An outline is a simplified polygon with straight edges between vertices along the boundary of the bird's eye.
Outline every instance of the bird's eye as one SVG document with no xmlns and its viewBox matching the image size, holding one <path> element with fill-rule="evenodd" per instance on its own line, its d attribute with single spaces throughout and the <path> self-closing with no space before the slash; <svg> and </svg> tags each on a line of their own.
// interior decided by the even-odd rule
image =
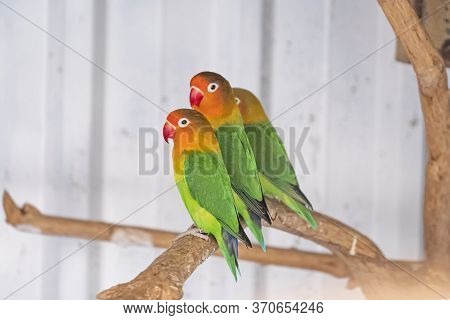
<svg viewBox="0 0 450 320">
<path fill-rule="evenodd" d="M 216 91 L 219 87 L 220 86 L 216 83 L 210 83 L 207 88 L 208 92 L 212 93 Z"/>
<path fill-rule="evenodd" d="M 182 128 L 186 127 L 190 122 L 187 118 L 182 118 L 178 121 L 178 125 Z"/>
<path fill-rule="evenodd" d="M 238 97 L 235 97 L 236 104 L 238 104 L 239 105 L 241 101 L 240 100 Z"/>
</svg>

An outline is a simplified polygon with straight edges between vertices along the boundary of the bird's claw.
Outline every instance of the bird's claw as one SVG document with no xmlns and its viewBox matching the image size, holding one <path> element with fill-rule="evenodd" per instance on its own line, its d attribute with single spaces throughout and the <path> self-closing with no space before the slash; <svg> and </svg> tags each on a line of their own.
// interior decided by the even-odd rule
<svg viewBox="0 0 450 320">
<path fill-rule="evenodd" d="M 182 238 L 186 236 L 192 236 L 197 237 L 201 239 L 209 242 L 210 240 L 209 236 L 205 234 L 198 228 L 194 226 L 191 226 L 188 230 L 180 234 L 176 237 L 173 239 L 172 243 L 173 243 Z"/>
</svg>

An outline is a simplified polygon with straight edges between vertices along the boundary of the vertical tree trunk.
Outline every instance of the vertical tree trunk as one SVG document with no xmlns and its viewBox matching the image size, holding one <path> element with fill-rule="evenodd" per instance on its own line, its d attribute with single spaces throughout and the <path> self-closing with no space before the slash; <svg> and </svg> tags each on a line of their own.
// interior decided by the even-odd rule
<svg viewBox="0 0 450 320">
<path fill-rule="evenodd" d="M 421 23 L 430 37 L 432 44 L 439 52 L 443 58 L 446 66 L 450 68 L 450 3 L 446 0 L 409 0 L 416 13 L 421 21 Z M 404 48 L 400 41 L 397 41 L 396 58 L 399 61 L 409 63 L 410 61 Z"/>
<path fill-rule="evenodd" d="M 425 247 L 427 263 L 431 266 L 447 273 L 450 269 L 450 111 L 446 69 L 444 62 L 438 51 L 434 48 L 429 37 L 420 24 L 418 18 L 408 0 L 379 0 L 382 7 L 388 19 L 403 45 L 417 76 L 425 124 L 428 153 L 428 160 L 426 173 L 424 219 Z M 446 10 L 446 6 L 442 6 L 430 14 L 440 14 L 438 10 Z"/>
</svg>

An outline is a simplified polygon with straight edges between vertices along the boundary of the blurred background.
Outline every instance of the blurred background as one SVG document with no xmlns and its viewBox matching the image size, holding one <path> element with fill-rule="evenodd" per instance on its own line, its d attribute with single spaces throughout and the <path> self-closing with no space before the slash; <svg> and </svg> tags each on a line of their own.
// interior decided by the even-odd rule
<svg viewBox="0 0 450 320">
<path fill-rule="evenodd" d="M 415 77 L 410 65 L 396 62 L 394 34 L 376 1 L 238 0 L 229 1 L 191 0 L 111 1 L 67 0 L 1 1 L 0 5 L 0 188 L 8 190 L 19 204 L 28 201 L 47 213 L 69 217 L 117 222 L 153 198 L 151 203 L 126 219 L 123 223 L 182 232 L 192 224 L 175 187 L 158 198 L 160 193 L 173 185 L 173 176 L 164 172 L 161 163 L 170 156 L 170 147 L 158 136 L 156 160 L 161 167 L 156 174 L 139 175 L 139 128 L 155 128 L 159 133 L 167 114 L 153 105 L 168 111 L 175 107 L 188 106 L 189 80 L 196 73 L 206 70 L 222 73 L 233 85 L 249 88 L 260 97 L 277 127 L 296 128 L 295 134 L 286 137 L 286 143 L 296 145 L 305 126 L 310 129 L 301 150 L 309 172 L 304 172 L 296 160 L 297 171 L 304 190 L 317 210 L 341 220 L 371 237 L 389 258 L 416 259 L 422 256 L 421 211 L 425 152 L 422 120 Z M 346 281 L 316 272 L 241 262 L 242 277 L 235 283 L 223 260 L 215 257 L 205 261 L 185 285 L 185 299 L 325 299 L 363 298 L 360 290 L 345 290 Z M 93 242 L 14 294 L 11 299 L 93 299 L 100 290 L 133 278 L 161 253 L 161 249 L 145 247 L 122 247 L 115 244 Z M 19 232 L 2 221 L 0 225 L 0 296 L 6 296 L 81 246 L 85 240 L 52 237 Z M 272 230 L 266 230 L 268 245 L 327 252 L 308 241 Z M 300 99 L 300 104 L 279 116 Z M 390 41 L 388 45 L 372 55 L 367 56 Z"/>
</svg>

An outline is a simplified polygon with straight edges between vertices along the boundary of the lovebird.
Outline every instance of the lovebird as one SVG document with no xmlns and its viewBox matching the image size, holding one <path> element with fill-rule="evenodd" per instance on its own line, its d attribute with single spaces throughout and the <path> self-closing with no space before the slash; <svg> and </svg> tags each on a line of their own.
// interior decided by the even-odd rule
<svg viewBox="0 0 450 320">
<path fill-rule="evenodd" d="M 176 184 L 183 201 L 196 227 L 181 235 L 189 234 L 206 240 L 210 240 L 204 233 L 213 235 L 235 279 L 239 270 L 238 259 L 238 239 L 242 240 L 246 245 L 251 247 L 251 243 L 239 222 L 237 210 L 234 204 L 231 182 L 224 163 L 219 145 L 212 128 L 204 116 L 194 110 L 188 109 L 178 109 L 168 114 L 163 130 L 163 136 L 167 143 L 169 139 L 173 139 L 172 159 Z"/>
<path fill-rule="evenodd" d="M 202 72 L 193 77 L 190 82 L 190 106 L 204 115 L 210 123 L 216 134 L 227 170 L 230 176 L 235 202 L 240 215 L 259 243 L 263 251 L 265 251 L 265 243 L 261 223 L 261 218 L 271 225 L 272 220 L 265 201 L 255 159 L 243 125 L 243 121 L 231 87 L 228 81 L 219 74 L 211 72 Z"/>
<path fill-rule="evenodd" d="M 256 159 L 264 194 L 269 198 L 276 198 L 307 221 L 313 228 L 317 228 L 317 224 L 311 213 L 313 209 L 310 202 L 301 190 L 293 167 L 289 159 L 283 143 L 277 132 L 271 123 L 266 114 L 260 101 L 254 94 L 247 90 L 239 88 L 233 88 L 234 95 L 243 119 L 246 132 Z"/>
</svg>

